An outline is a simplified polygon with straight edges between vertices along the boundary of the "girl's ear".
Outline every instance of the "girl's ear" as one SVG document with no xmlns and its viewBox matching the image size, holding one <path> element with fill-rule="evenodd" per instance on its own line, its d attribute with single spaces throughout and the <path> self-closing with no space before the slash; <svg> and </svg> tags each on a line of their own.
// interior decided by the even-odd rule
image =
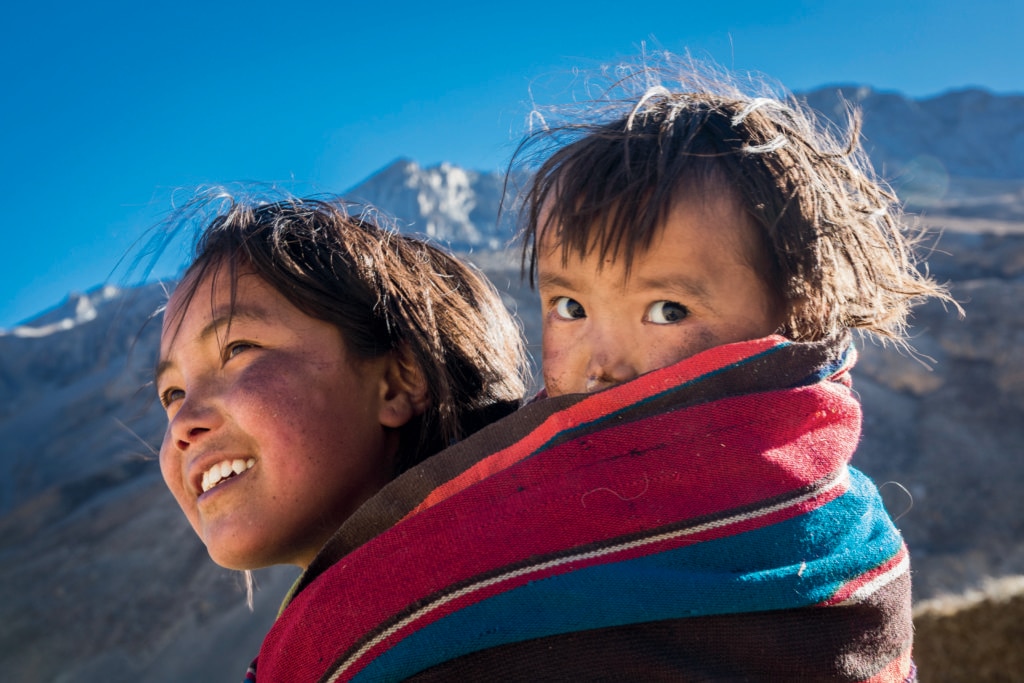
<svg viewBox="0 0 1024 683">
<path fill-rule="evenodd" d="M 414 417 L 422 413 L 429 407 L 430 401 L 426 379 L 420 367 L 405 349 L 390 353 L 388 364 L 381 380 L 381 400 L 379 417 L 382 425 L 395 428 L 401 427 Z"/>
</svg>

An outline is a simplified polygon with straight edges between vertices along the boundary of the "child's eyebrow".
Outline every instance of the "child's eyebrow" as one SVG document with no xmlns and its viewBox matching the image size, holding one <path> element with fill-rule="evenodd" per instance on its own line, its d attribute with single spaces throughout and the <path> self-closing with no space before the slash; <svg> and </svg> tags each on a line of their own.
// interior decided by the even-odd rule
<svg viewBox="0 0 1024 683">
<path fill-rule="evenodd" d="M 260 322 L 266 322 L 271 318 L 270 314 L 263 309 L 255 306 L 245 306 L 214 313 L 214 317 L 202 328 L 196 337 L 196 341 L 202 341 L 216 334 L 221 329 L 228 326 L 235 321 L 242 320 Z M 169 359 L 161 359 L 154 369 L 154 385 L 158 384 L 161 376 L 175 364 Z"/>
<path fill-rule="evenodd" d="M 711 296 L 706 282 L 702 279 L 689 277 L 681 274 L 676 274 L 666 278 L 638 278 L 637 283 L 640 289 L 679 291 L 702 302 L 707 302 Z"/>
<path fill-rule="evenodd" d="M 662 291 L 668 290 L 682 293 L 705 304 L 709 303 L 711 294 L 706 282 L 702 279 L 694 278 L 679 273 L 668 277 L 639 277 L 635 283 L 638 289 Z M 574 287 L 572 281 L 564 276 L 556 273 L 543 273 L 538 275 L 537 284 L 538 288 L 555 288 L 573 291 Z"/>
<path fill-rule="evenodd" d="M 567 289 L 572 289 L 572 284 L 569 279 L 561 275 L 553 273 L 539 273 L 537 279 L 537 287 L 553 287 Z"/>
</svg>

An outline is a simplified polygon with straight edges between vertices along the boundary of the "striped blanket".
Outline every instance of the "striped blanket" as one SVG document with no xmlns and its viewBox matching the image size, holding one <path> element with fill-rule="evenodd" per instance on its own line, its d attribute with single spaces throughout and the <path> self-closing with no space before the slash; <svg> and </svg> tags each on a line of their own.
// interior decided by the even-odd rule
<svg viewBox="0 0 1024 683">
<path fill-rule="evenodd" d="M 855 354 L 848 337 L 818 344 L 770 338 L 719 347 L 597 394 L 537 400 L 399 477 L 350 517 L 301 578 L 260 650 L 256 672 L 260 681 L 498 680 L 767 680 L 912 681 L 909 567 L 906 549 L 870 480 L 848 465 L 859 438 L 862 413 L 848 385 Z"/>
</svg>

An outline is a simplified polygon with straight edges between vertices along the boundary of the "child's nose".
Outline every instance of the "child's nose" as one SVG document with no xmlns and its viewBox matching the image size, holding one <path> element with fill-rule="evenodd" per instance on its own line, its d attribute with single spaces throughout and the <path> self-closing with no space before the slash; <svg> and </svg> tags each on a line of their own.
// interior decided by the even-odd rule
<svg viewBox="0 0 1024 683">
<path fill-rule="evenodd" d="M 639 374 L 635 360 L 636 348 L 634 341 L 622 335 L 620 331 L 606 330 L 598 333 L 592 341 L 590 359 L 587 369 L 585 391 L 592 392 L 633 379 Z"/>
</svg>

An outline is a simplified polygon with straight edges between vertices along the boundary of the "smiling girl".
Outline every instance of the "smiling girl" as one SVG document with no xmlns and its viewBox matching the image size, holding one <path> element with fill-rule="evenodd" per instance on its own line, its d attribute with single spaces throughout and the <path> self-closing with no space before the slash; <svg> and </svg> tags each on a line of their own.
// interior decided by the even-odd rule
<svg viewBox="0 0 1024 683">
<path fill-rule="evenodd" d="M 432 246 L 383 229 L 366 219 L 349 216 L 343 203 L 300 199 L 266 204 L 236 203 L 209 224 L 197 243 L 194 260 L 167 304 L 156 376 L 157 391 L 169 419 L 159 458 L 165 481 L 215 562 L 228 568 L 247 569 L 287 563 L 306 568 L 327 540 L 356 508 L 399 473 L 518 405 L 523 392 L 524 359 L 518 329 L 491 287 L 475 272 Z"/>
</svg>

